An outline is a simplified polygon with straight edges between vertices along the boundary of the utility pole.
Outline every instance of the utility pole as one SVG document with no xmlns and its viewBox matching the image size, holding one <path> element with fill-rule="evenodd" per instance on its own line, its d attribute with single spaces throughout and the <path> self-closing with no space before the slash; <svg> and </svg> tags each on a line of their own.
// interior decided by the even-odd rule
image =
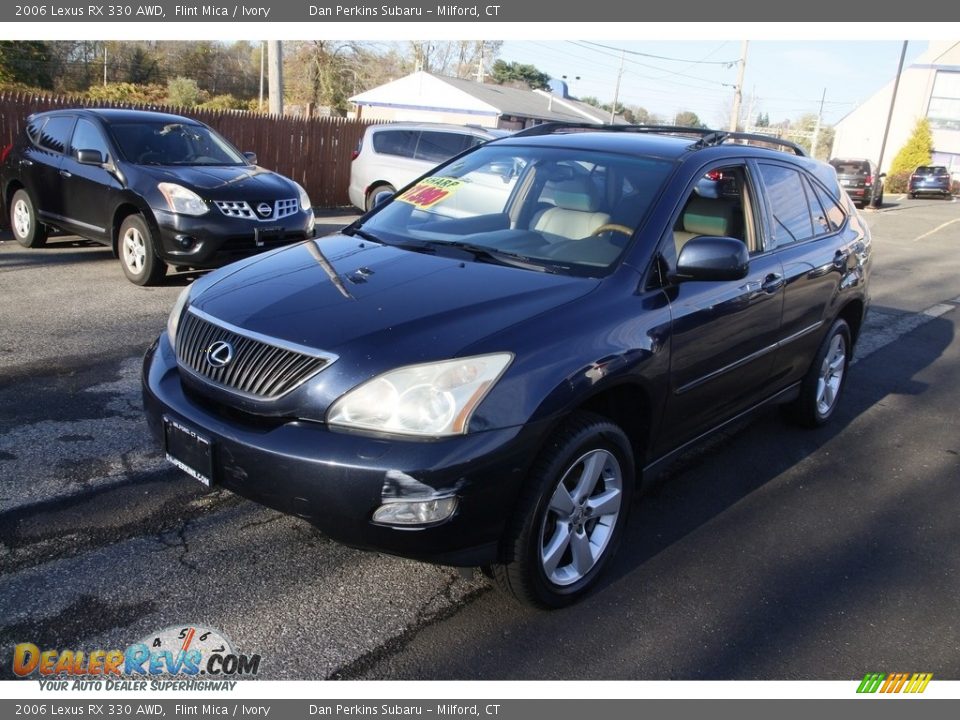
<svg viewBox="0 0 960 720">
<path fill-rule="evenodd" d="M 613 102 L 611 107 L 610 120 L 610 124 L 613 125 L 615 121 L 616 110 L 619 98 L 620 85 L 624 69 L 625 50 L 621 49 L 621 56 L 620 65 L 617 77 Z"/>
<path fill-rule="evenodd" d="M 823 107 L 825 99 L 826 88 L 824 88 L 822 95 L 813 135 L 811 146 L 811 157 L 816 158 L 817 149 L 821 127 Z"/>
<path fill-rule="evenodd" d="M 283 115 L 283 108 L 282 45 L 280 40 L 270 40 L 266 42 L 268 47 L 269 87 L 269 114 Z"/>
<path fill-rule="evenodd" d="M 107 49 L 106 44 L 104 44 L 103 53 L 103 85 L 106 86 L 107 84 Z"/>
<path fill-rule="evenodd" d="M 742 101 L 742 91 L 749 41 L 745 39 L 742 43 L 737 82 L 736 81 L 734 99 L 729 129 L 731 131 L 736 131 L 738 126 L 739 120 L 740 109 Z"/>
<path fill-rule="evenodd" d="M 484 59 L 485 41 L 480 41 L 478 64 L 476 74 L 477 82 L 483 85 L 485 72 L 484 67 Z"/>
<path fill-rule="evenodd" d="M 258 111 L 263 112 L 264 89 L 265 73 L 266 47 L 266 41 L 261 41 L 260 54 L 260 67 L 259 92 Z"/>
<path fill-rule="evenodd" d="M 903 68 L 908 41 L 904 41 L 902 47 L 896 76 L 893 88 L 892 95 L 885 126 L 877 167 L 878 173 L 883 172 L 881 171 L 890 125 L 895 104 L 900 80 Z M 879 199 L 873 196 L 870 205 L 875 208 L 879 207 Z"/>
</svg>

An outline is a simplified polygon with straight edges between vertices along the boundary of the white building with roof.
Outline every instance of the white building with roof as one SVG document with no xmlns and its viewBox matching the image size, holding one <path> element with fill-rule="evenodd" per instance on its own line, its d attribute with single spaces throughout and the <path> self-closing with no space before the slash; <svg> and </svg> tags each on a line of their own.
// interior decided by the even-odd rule
<svg viewBox="0 0 960 720">
<path fill-rule="evenodd" d="M 609 113 L 590 105 L 545 91 L 524 89 L 436 75 L 420 71 L 349 98 L 358 108 L 357 114 L 359 118 L 392 121 L 453 123 L 514 130 L 549 121 L 565 122 L 610 123 Z M 624 122 L 619 116 L 615 121 L 619 124 Z"/>
<path fill-rule="evenodd" d="M 903 70 L 897 94 L 881 170 L 887 172 L 895 156 L 911 135 L 918 119 L 926 117 L 930 121 L 934 144 L 933 164 L 947 166 L 955 178 L 960 178 L 960 41 L 931 41 L 927 51 Z M 832 156 L 838 158 L 867 158 L 875 162 L 879 159 L 885 124 L 893 91 L 894 78 L 885 86 L 837 123 Z"/>
</svg>

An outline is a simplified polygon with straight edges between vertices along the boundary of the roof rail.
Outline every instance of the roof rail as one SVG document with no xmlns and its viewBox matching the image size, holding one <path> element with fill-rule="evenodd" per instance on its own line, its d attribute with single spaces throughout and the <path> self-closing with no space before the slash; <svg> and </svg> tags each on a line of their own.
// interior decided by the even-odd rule
<svg viewBox="0 0 960 720">
<path fill-rule="evenodd" d="M 658 125 L 626 124 L 616 125 L 592 123 L 564 122 L 547 122 L 517 131 L 512 137 L 527 137 L 557 134 L 567 130 L 595 130 L 609 132 L 626 132 L 688 134 L 701 136 L 716 132 L 710 129 L 671 125 Z"/>
<path fill-rule="evenodd" d="M 711 131 L 691 146 L 693 150 L 722 144 L 730 140 L 741 140 L 766 143 L 772 145 L 778 145 L 791 151 L 798 156 L 806 157 L 806 151 L 800 146 L 794 142 L 777 137 L 759 134 L 729 131 Z"/>
<path fill-rule="evenodd" d="M 587 123 L 548 122 L 518 131 L 511 137 L 530 137 L 557 134 L 570 130 L 587 130 L 611 132 L 655 133 L 698 136 L 697 140 L 689 148 L 693 150 L 719 145 L 731 140 L 739 140 L 759 142 L 780 146 L 789 150 L 799 156 L 806 156 L 806 152 L 798 144 L 774 136 L 730 131 L 719 131 L 708 128 L 670 125 L 614 125 Z"/>
</svg>

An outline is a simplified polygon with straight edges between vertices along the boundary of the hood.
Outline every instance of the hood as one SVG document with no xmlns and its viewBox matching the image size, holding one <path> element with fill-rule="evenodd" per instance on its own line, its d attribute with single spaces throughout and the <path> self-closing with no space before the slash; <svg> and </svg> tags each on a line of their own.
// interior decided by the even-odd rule
<svg viewBox="0 0 960 720">
<path fill-rule="evenodd" d="M 252 166 L 138 166 L 141 171 L 158 182 L 173 182 L 184 186 L 209 199 L 264 200 L 297 198 L 297 191 L 289 179 L 260 167 Z"/>
<path fill-rule="evenodd" d="M 456 356 L 462 349 L 508 327 L 581 297 L 599 285 L 595 279 L 569 277 L 416 252 L 364 241 L 354 237 L 337 235 L 302 243 L 218 272 L 190 304 L 214 317 L 247 330 L 337 354 L 345 361 L 361 365 L 367 370 L 392 368 L 405 364 Z"/>
</svg>

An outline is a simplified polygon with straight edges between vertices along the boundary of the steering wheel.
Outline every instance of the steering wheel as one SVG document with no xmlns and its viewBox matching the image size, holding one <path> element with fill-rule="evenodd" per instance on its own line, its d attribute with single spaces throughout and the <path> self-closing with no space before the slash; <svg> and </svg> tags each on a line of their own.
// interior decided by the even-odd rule
<svg viewBox="0 0 960 720">
<path fill-rule="evenodd" d="M 604 224 L 595 229 L 591 234 L 592 237 L 609 231 L 618 232 L 629 236 L 633 236 L 633 230 L 625 225 L 609 223 L 608 224 Z"/>
</svg>

